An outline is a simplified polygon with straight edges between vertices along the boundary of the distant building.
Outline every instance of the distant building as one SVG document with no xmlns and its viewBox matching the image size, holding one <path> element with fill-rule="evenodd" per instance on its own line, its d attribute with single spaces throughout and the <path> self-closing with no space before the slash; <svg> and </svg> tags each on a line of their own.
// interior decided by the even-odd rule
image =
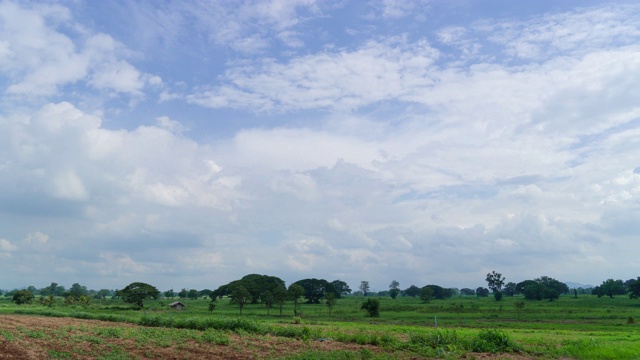
<svg viewBox="0 0 640 360">
<path fill-rule="evenodd" d="M 179 302 L 174 302 L 168 305 L 173 309 L 176 310 L 182 310 L 187 307 L 186 306 L 184 303 L 177 301 Z"/>
</svg>

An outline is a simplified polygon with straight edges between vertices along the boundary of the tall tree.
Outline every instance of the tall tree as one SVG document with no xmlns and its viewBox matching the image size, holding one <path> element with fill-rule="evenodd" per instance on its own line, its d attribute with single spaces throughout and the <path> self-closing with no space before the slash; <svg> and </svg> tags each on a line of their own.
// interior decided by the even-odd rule
<svg viewBox="0 0 640 360">
<path fill-rule="evenodd" d="M 329 317 L 331 317 L 331 314 L 332 310 L 336 303 L 337 302 L 335 294 L 331 292 L 330 292 L 325 295 L 325 301 L 327 308 L 328 306 L 329 313 Z"/>
<path fill-rule="evenodd" d="M 267 290 L 263 295 L 263 302 L 267 308 L 267 314 L 268 316 L 270 312 L 270 308 L 273 306 L 274 302 L 274 295 L 271 293 L 272 292 Z"/>
<path fill-rule="evenodd" d="M 343 296 L 349 295 L 352 291 L 346 282 L 339 280 L 335 280 L 331 282 L 331 284 L 334 288 L 338 294 L 337 298 L 341 298 Z"/>
<path fill-rule="evenodd" d="M 168 290 L 164 292 L 164 296 L 169 299 L 173 299 L 174 296 L 175 298 L 175 293 L 173 289 L 169 289 L 171 290 Z"/>
<path fill-rule="evenodd" d="M 502 274 L 495 272 L 497 271 L 493 271 L 487 274 L 486 279 L 489 289 L 494 293 L 494 297 L 497 301 L 501 300 L 502 296 L 502 292 L 501 291 L 505 281 L 505 279 Z"/>
<path fill-rule="evenodd" d="M 629 291 L 629 294 L 630 298 L 635 299 L 640 297 L 640 277 L 636 278 L 638 279 L 629 282 L 627 286 Z"/>
<path fill-rule="evenodd" d="M 240 309 L 240 314 L 242 315 L 243 308 L 245 304 L 249 302 L 251 299 L 251 295 L 249 291 L 245 288 L 243 286 L 239 286 L 235 288 L 235 290 L 231 293 L 230 297 L 231 299 L 231 303 L 236 304 L 238 304 Z"/>
<path fill-rule="evenodd" d="M 389 295 L 392 297 L 390 298 L 396 299 L 400 292 L 399 286 L 400 286 L 399 282 L 395 280 L 393 280 L 390 284 L 389 286 L 390 290 L 389 291 Z"/>
<path fill-rule="evenodd" d="M 369 282 L 367 281 L 361 281 L 361 283 L 359 287 L 359 290 L 364 294 L 362 295 L 367 296 L 368 293 L 370 289 Z"/>
<path fill-rule="evenodd" d="M 287 291 L 289 297 L 294 303 L 294 313 L 297 317 L 298 314 L 297 307 L 299 299 L 303 296 L 305 291 L 303 287 L 295 283 L 290 285 Z"/>
<path fill-rule="evenodd" d="M 337 297 L 338 293 L 335 289 L 332 284 L 327 281 L 323 279 L 316 279 L 314 278 L 310 279 L 305 279 L 294 282 L 299 285 L 305 289 L 304 296 L 307 300 L 307 303 L 319 303 L 326 293 L 334 293 Z"/>
<path fill-rule="evenodd" d="M 407 296 L 415 297 L 419 295 L 420 295 L 420 293 L 421 289 L 414 285 L 411 285 L 409 288 L 405 289 L 404 294 Z"/>
<path fill-rule="evenodd" d="M 281 285 L 277 287 L 273 291 L 274 303 L 279 306 L 279 312 L 280 316 L 282 316 L 282 312 L 283 306 L 286 301 L 288 296 L 286 288 L 282 285 Z"/>
</svg>

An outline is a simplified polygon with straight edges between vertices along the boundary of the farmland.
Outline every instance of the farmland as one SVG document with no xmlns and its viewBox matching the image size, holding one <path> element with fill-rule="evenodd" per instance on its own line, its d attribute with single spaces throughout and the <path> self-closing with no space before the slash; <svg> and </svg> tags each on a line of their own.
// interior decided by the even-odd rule
<svg viewBox="0 0 640 360">
<path fill-rule="evenodd" d="M 105 359 L 194 358 L 352 359 L 421 358 L 520 358 L 637 359 L 640 352 L 640 302 L 623 296 L 611 298 L 584 295 L 578 297 L 562 296 L 556 301 L 524 301 L 525 307 L 519 310 L 514 304 L 523 299 L 506 297 L 498 303 L 491 298 L 459 297 L 422 303 L 417 298 L 401 297 L 396 299 L 380 298 L 380 318 L 368 318 L 361 309 L 362 297 L 348 297 L 339 300 L 330 315 L 325 304 L 299 304 L 299 317 L 293 317 L 293 304 L 287 302 L 280 316 L 278 307 L 268 309 L 262 304 L 246 304 L 240 317 L 238 306 L 223 298 L 210 313 L 208 299 L 182 300 L 187 306 L 186 311 L 169 310 L 170 299 L 147 301 L 142 311 L 118 300 L 109 300 L 84 306 L 68 306 L 59 301 L 52 307 L 37 305 L 15 305 L 7 299 L 0 300 L 0 340 L 2 344 L 1 358 L 31 359 L 44 358 L 96 358 Z"/>
</svg>

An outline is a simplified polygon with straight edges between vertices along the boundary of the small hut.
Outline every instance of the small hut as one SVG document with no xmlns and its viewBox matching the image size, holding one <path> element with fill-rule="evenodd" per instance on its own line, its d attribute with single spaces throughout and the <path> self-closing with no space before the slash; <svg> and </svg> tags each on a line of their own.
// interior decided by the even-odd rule
<svg viewBox="0 0 640 360">
<path fill-rule="evenodd" d="M 176 310 L 182 310 L 187 307 L 186 306 L 184 303 L 177 301 L 179 302 L 174 302 L 168 305 L 173 309 Z"/>
</svg>

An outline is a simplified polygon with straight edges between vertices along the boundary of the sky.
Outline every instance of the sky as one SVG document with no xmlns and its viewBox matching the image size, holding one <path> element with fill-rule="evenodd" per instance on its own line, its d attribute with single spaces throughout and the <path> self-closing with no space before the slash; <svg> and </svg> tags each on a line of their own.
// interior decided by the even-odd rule
<svg viewBox="0 0 640 360">
<path fill-rule="evenodd" d="M 138 280 L 162 289 L 212 289 L 251 273 L 278 276 L 288 284 L 306 278 L 341 279 L 356 290 L 363 279 L 375 290 L 385 290 L 394 279 L 404 288 L 432 284 L 457 288 L 486 286 L 485 275 L 495 269 L 513 283 L 546 275 L 565 282 L 597 285 L 609 278 L 626 280 L 640 275 L 640 5 L 637 1 L 384 0 L 362 1 L 268 0 L 250 1 L 0 1 L 0 288 L 44 287 L 53 282 L 69 287 L 76 282 L 93 289 L 118 289 Z"/>
</svg>

